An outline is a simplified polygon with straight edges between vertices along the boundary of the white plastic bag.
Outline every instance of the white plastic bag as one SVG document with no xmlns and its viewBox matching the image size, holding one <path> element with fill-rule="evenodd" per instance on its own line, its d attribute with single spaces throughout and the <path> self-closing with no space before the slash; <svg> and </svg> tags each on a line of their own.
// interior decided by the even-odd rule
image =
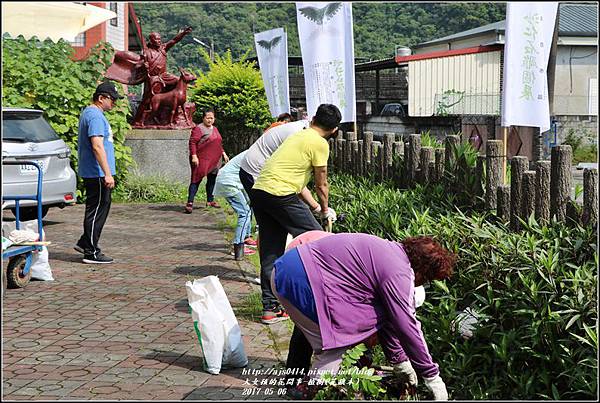
<svg viewBox="0 0 600 403">
<path fill-rule="evenodd" d="M 39 280 L 48 281 L 54 281 L 52 273 L 51 268 L 48 261 L 48 248 L 45 246 L 43 246 L 41 251 L 32 254 L 32 264 L 30 269 L 32 273 L 32 278 Z"/>
<path fill-rule="evenodd" d="M 240 327 L 222 286 L 217 277 L 213 275 L 185 283 L 194 326 L 204 355 L 204 367 L 210 374 L 219 374 L 222 367 L 244 367 L 249 363 L 244 349 Z"/>
</svg>

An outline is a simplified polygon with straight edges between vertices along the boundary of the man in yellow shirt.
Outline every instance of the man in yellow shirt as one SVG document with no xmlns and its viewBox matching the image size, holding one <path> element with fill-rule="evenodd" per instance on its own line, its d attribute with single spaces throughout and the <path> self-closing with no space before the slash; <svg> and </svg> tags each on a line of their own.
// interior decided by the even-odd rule
<svg viewBox="0 0 600 403">
<path fill-rule="evenodd" d="M 308 128 L 291 135 L 282 143 L 265 163 L 249 195 L 259 229 L 260 246 L 259 251 L 261 266 L 261 285 L 263 309 L 262 322 L 268 324 L 287 319 L 287 315 L 282 309 L 270 286 L 270 277 L 275 260 L 284 254 L 288 233 L 295 237 L 307 231 L 323 230 L 306 203 L 302 201 L 300 195 L 313 174 L 319 203 L 315 210 L 324 218 L 336 219 L 335 212 L 328 207 L 327 163 L 329 155 L 329 145 L 327 140 L 336 134 L 341 118 L 341 113 L 335 105 L 322 103 L 319 107 Z"/>
</svg>

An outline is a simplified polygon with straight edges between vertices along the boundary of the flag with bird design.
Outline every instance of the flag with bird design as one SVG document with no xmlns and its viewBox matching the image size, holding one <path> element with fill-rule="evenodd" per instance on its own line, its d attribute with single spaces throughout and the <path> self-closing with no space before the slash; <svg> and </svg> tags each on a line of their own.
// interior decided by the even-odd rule
<svg viewBox="0 0 600 403">
<path fill-rule="evenodd" d="M 254 34 L 255 45 L 258 62 L 261 73 L 270 110 L 273 117 L 285 112 L 290 113 L 289 87 L 288 64 L 287 35 L 283 28 L 274 29 Z"/>
<path fill-rule="evenodd" d="M 309 118 L 314 116 L 319 105 L 325 103 L 337 105 L 342 114 L 342 122 L 356 122 L 356 116 L 353 29 L 352 12 L 351 3 L 347 2 L 303 2 L 296 3 L 298 30 L 305 82 L 306 104 Z"/>
</svg>

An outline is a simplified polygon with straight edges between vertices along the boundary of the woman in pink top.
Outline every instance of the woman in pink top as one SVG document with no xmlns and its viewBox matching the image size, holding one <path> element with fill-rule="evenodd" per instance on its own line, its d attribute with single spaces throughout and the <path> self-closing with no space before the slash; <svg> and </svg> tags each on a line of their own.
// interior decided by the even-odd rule
<svg viewBox="0 0 600 403">
<path fill-rule="evenodd" d="M 192 129 L 189 141 L 189 159 L 191 171 L 191 175 L 190 184 L 188 190 L 188 199 L 185 208 L 185 213 L 191 214 L 193 210 L 193 202 L 201 181 L 205 177 L 207 177 L 206 187 L 207 199 L 207 206 L 218 208 L 219 206 L 214 200 L 213 191 L 218 171 L 221 165 L 221 157 L 226 164 L 229 159 L 222 146 L 222 138 L 217 128 L 213 126 L 215 119 L 214 111 L 211 109 L 203 111 L 202 118 L 202 123 Z"/>
</svg>

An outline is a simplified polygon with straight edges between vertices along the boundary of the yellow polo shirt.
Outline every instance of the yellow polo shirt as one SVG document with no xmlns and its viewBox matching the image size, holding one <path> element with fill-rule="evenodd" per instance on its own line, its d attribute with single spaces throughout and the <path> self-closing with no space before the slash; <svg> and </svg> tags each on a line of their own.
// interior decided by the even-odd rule
<svg viewBox="0 0 600 403">
<path fill-rule="evenodd" d="M 253 187 L 255 189 L 259 189 L 276 196 L 282 196 L 299 193 L 309 182 L 314 167 L 326 166 L 329 154 L 329 144 L 316 130 L 309 128 L 289 136 L 266 161 Z"/>
</svg>

